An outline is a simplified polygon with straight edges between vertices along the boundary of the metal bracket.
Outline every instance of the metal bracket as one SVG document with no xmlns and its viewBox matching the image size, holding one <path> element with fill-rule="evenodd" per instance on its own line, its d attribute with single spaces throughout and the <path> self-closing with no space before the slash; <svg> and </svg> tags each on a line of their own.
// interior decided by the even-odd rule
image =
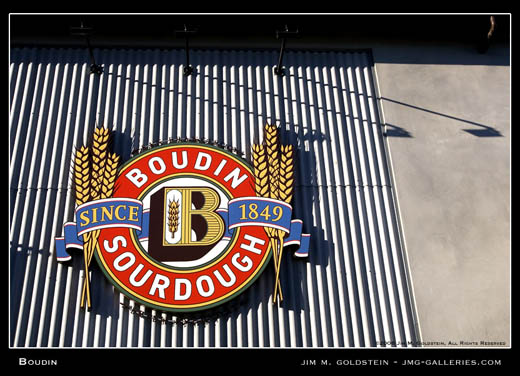
<svg viewBox="0 0 520 376">
<path fill-rule="evenodd" d="M 285 25 L 285 29 L 281 31 L 279 30 L 276 31 L 276 38 L 278 39 L 282 38 L 282 42 L 277 66 L 274 69 L 274 73 L 279 76 L 284 76 L 285 74 L 284 69 L 283 71 L 282 65 L 283 57 L 286 43 L 286 39 L 299 36 L 299 32 L 297 28 L 295 31 L 289 31 L 288 25 Z"/>
<path fill-rule="evenodd" d="M 90 42 L 89 36 L 93 34 L 93 29 L 90 27 L 86 27 L 83 25 L 83 21 L 81 21 L 81 25 L 78 27 L 70 27 L 70 31 L 71 35 L 80 36 L 84 36 L 86 41 L 91 63 L 90 68 L 90 72 L 99 75 L 103 72 L 103 66 L 96 64 L 95 58 L 93 52 Z"/>
<path fill-rule="evenodd" d="M 189 36 L 195 34 L 198 30 L 194 28 L 190 29 L 188 27 L 185 23 L 184 25 L 184 29 L 182 30 L 176 30 L 174 34 L 178 37 L 184 37 L 185 39 L 186 64 L 183 70 L 184 76 L 189 76 L 194 70 L 192 66 L 190 65 L 189 54 Z"/>
</svg>

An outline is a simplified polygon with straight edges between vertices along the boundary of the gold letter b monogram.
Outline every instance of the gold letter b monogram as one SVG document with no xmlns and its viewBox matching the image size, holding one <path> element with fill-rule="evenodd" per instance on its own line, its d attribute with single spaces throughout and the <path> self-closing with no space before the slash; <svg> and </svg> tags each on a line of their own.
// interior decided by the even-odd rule
<svg viewBox="0 0 520 376">
<path fill-rule="evenodd" d="M 220 240 L 224 232 L 224 222 L 216 210 L 220 204 L 220 196 L 214 189 L 207 187 L 164 187 L 151 196 L 150 203 L 149 241 L 148 254 L 159 261 L 189 261 L 198 260 L 210 251 Z"/>
<path fill-rule="evenodd" d="M 181 238 L 177 245 L 209 245 L 218 242 L 224 233 L 224 223 L 219 214 L 215 212 L 220 203 L 220 198 L 217 192 L 211 188 L 203 187 L 195 188 L 175 188 L 182 196 L 180 220 L 181 218 Z M 196 239 L 192 239 L 195 235 Z"/>
</svg>

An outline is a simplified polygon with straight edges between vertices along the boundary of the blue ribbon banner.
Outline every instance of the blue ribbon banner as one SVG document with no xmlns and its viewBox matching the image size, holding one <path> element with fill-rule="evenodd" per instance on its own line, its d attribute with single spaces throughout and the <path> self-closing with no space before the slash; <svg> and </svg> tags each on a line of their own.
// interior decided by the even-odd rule
<svg viewBox="0 0 520 376">
<path fill-rule="evenodd" d="M 83 249 L 83 235 L 89 232 L 106 228 L 123 227 L 132 228 L 137 231 L 137 235 L 140 240 L 146 240 L 148 237 L 149 210 L 143 211 L 142 202 L 134 199 L 126 198 L 109 198 L 88 202 L 77 207 L 75 211 L 75 215 L 76 223 L 69 222 L 64 225 L 64 237 L 56 237 L 56 255 L 58 261 L 67 261 L 72 258 L 66 250 L 68 248 Z"/>
<path fill-rule="evenodd" d="M 77 207 L 75 211 L 76 222 L 69 222 L 64 224 L 64 237 L 56 237 L 56 253 L 58 261 L 67 261 L 72 258 L 67 251 L 67 248 L 83 249 L 83 235 L 89 232 L 106 228 L 123 227 L 136 229 L 138 240 L 144 241 L 148 239 L 149 219 L 149 209 L 143 210 L 142 202 L 134 199 L 126 198 L 110 198 L 88 202 Z M 228 209 L 218 209 L 217 211 L 225 223 L 225 232 L 222 239 L 230 239 L 235 228 L 243 226 L 253 226 L 270 227 L 287 232 L 283 246 L 296 245 L 300 246 L 293 256 L 300 257 L 307 257 L 309 252 L 310 234 L 302 234 L 302 220 L 291 220 L 292 214 L 292 207 L 284 202 L 267 198 L 255 197 L 242 197 L 237 199 L 229 200 Z"/>
<path fill-rule="evenodd" d="M 284 202 L 272 199 L 259 197 L 241 197 L 241 198 L 230 200 L 228 204 L 228 210 L 224 209 L 218 209 L 217 211 L 221 216 L 225 223 L 226 232 L 223 237 L 231 238 L 233 229 L 243 226 L 254 226 L 269 227 L 284 231 L 287 234 L 284 240 L 284 246 L 297 245 L 298 249 L 293 255 L 297 257 L 307 257 L 309 252 L 310 238 L 310 234 L 302 234 L 303 221 L 299 220 L 291 220 L 292 216 L 292 207 L 288 204 Z"/>
</svg>

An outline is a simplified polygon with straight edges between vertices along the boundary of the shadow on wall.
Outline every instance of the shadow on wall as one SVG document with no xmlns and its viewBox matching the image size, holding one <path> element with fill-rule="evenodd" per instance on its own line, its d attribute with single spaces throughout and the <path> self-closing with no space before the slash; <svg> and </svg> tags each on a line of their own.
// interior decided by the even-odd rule
<svg viewBox="0 0 520 376">
<path fill-rule="evenodd" d="M 374 58 L 374 64 L 409 64 L 452 65 L 475 65 L 498 66 L 510 66 L 510 49 L 508 45 L 504 44 L 491 44 L 485 54 L 479 53 L 475 45 L 470 43 L 465 45 L 459 45 L 435 44 L 432 42 L 427 42 L 415 45 L 409 44 L 389 44 L 378 46 L 377 41 L 373 44 Z"/>
<path fill-rule="evenodd" d="M 483 124 L 463 119 L 449 115 L 430 110 L 387 98 L 382 97 L 378 99 L 422 111 L 435 115 L 458 121 L 479 127 L 482 129 L 461 129 L 464 131 L 478 137 L 504 137 L 501 133 L 493 127 Z M 385 124 L 386 129 L 384 135 L 388 137 L 413 137 L 407 130 L 392 124 L 387 124 Z"/>
<path fill-rule="evenodd" d="M 383 136 L 390 137 L 400 137 L 409 138 L 413 137 L 410 132 L 409 132 L 403 128 L 397 126 L 392 124 L 387 123 L 385 124 L 383 130 L 384 128 Z"/>
</svg>

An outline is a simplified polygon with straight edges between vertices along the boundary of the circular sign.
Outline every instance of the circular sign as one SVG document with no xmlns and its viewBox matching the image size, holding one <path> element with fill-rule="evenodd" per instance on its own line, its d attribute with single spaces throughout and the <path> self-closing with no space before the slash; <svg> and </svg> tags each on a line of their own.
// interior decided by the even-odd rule
<svg viewBox="0 0 520 376">
<path fill-rule="evenodd" d="M 140 303 L 161 311 L 186 312 L 207 309 L 223 303 L 235 297 L 251 285 L 264 269 L 270 257 L 268 237 L 261 224 L 238 227 L 230 229 L 226 220 L 228 205 L 238 198 L 255 196 L 254 178 L 250 167 L 244 160 L 220 148 L 199 144 L 184 143 L 157 147 L 136 156 L 119 168 L 113 196 L 94 216 L 104 219 L 109 216 L 126 223 L 126 227 L 114 226 L 105 226 L 100 230 L 95 256 L 105 275 L 123 294 Z"/>
</svg>

